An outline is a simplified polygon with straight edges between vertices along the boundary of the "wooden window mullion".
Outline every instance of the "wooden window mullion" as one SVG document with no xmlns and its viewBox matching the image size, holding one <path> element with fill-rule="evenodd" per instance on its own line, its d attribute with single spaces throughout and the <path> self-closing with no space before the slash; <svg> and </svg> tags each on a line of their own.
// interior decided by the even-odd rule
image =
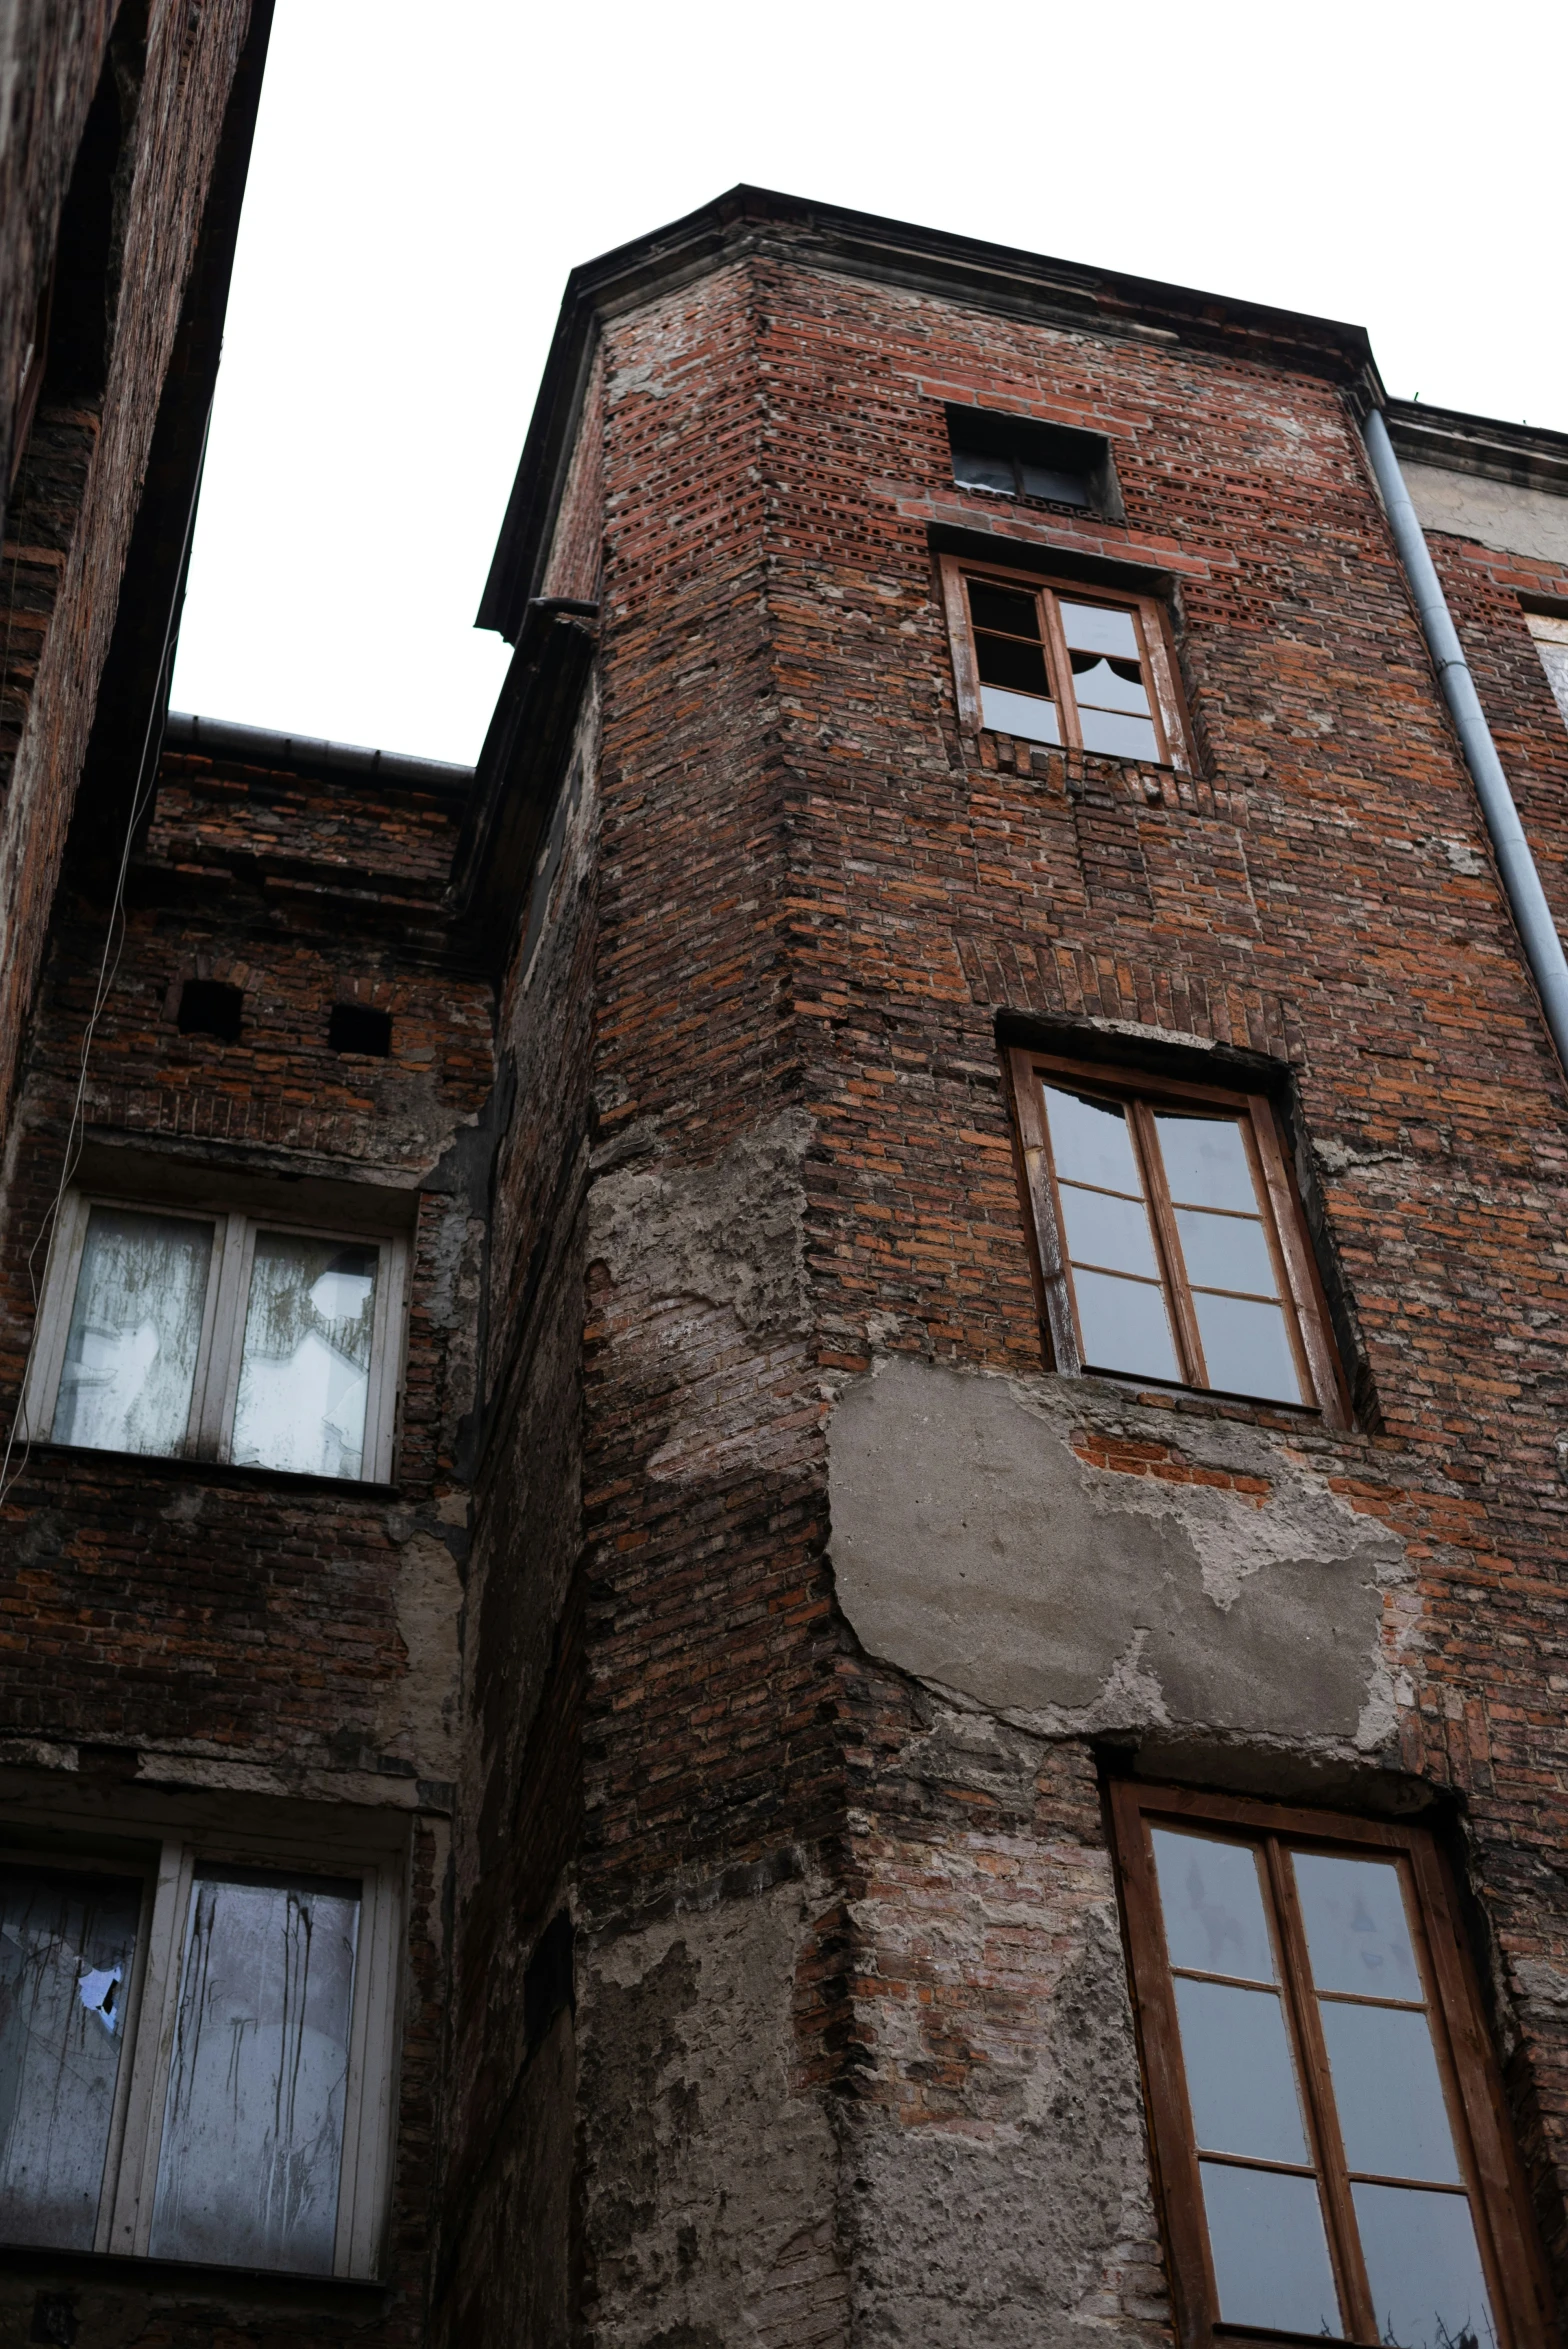
<svg viewBox="0 0 1568 2349">
<path fill-rule="evenodd" d="M 1016 1051 L 1009 1055 L 1022 1158 L 1034 1229 L 1035 1255 L 1056 1369 L 1067 1375 L 1081 1375 L 1083 1359 L 1050 1150 L 1041 1081 L 1031 1054 Z"/>
<path fill-rule="evenodd" d="M 1300 2058 L 1314 2158 L 1318 2167 L 1325 2224 L 1348 2336 L 1361 2342 L 1377 2343 L 1378 2334 L 1349 2186 L 1347 2164 L 1333 2096 L 1328 2056 L 1314 1994 L 1308 1949 L 1288 1854 L 1275 1836 L 1265 1838 L 1264 1849 L 1282 1947 L 1283 1990 L 1288 2002 Z"/>
<path fill-rule="evenodd" d="M 1452 1891 L 1437 1852 L 1418 1842 L 1408 1854 L 1417 1896 L 1418 1949 L 1429 1967 L 1428 2006 L 1440 2068 L 1457 2104 L 1454 2132 L 1482 2260 L 1506 2342 L 1510 2332 L 1527 2337 L 1551 2330 L 1551 2289 L 1531 2236 L 1513 2215 L 1529 2201 L 1521 2165 L 1510 2157 L 1510 2127 L 1479 2018 L 1476 1989 L 1452 1925 Z"/>
<path fill-rule="evenodd" d="M 1182 2059 L 1173 1980 L 1166 1962 L 1148 1822 L 1129 1781 L 1116 1781 L 1110 1789 L 1116 1829 L 1116 1858 L 1123 1885 L 1123 1910 L 1129 1946 L 1130 1976 L 1146 2090 L 1155 2173 L 1168 2219 L 1167 2246 L 1173 2272 L 1181 2349 L 1210 2349 L 1211 2316 L 1219 2311 L 1197 2153 Z"/>
<path fill-rule="evenodd" d="M 1129 1123 L 1143 1175 L 1147 1201 L 1184 1383 L 1199 1388 L 1207 1386 L 1207 1372 L 1194 1304 L 1186 1278 L 1174 1212 L 1150 1103 L 1131 1099 L 1126 1103 Z"/>
<path fill-rule="evenodd" d="M 1286 1173 L 1278 1129 L 1270 1106 L 1259 1098 L 1249 1099 L 1247 1124 L 1269 1210 L 1266 1228 L 1280 1281 L 1288 1331 L 1305 1391 L 1333 1424 L 1348 1425 L 1349 1413 L 1338 1362 L 1328 1338 L 1327 1308 L 1317 1270 L 1303 1236 L 1295 1198 Z"/>
<path fill-rule="evenodd" d="M 1082 751 L 1082 735 L 1073 685 L 1072 667 L 1055 595 L 1047 590 L 1040 590 L 1037 599 L 1047 656 L 1048 676 L 1052 682 L 1063 746 Z"/>
</svg>

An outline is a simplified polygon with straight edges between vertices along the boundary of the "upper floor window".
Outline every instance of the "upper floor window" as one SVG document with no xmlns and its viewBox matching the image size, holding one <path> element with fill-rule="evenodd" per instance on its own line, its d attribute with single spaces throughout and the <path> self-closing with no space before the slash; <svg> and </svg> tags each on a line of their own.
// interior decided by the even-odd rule
<svg viewBox="0 0 1568 2349">
<path fill-rule="evenodd" d="M 240 1211 L 167 1210 L 83 1190 L 68 1194 L 57 1229 L 25 1399 L 26 1432 L 35 1439 L 155 1456 L 201 1458 L 332 1477 L 384 1479 L 391 1474 L 407 1248 L 400 1239 L 307 1227 Z"/>
<path fill-rule="evenodd" d="M 387 2182 L 399 1900 L 396 1862 L 356 1865 L 343 1855 L 330 1875 L 317 1843 L 307 1863 L 268 1842 L 217 1850 L 178 1835 L 40 1859 L 23 1848 L 0 1849 L 0 2014 L 4 2014 L 4 2097 L 0 2099 L 0 2239 L 25 2246 L 341 2275 L 374 2273 Z"/>
<path fill-rule="evenodd" d="M 1112 1792 L 1137 2010 L 1182 2340 L 1189 2343 L 1328 2340 L 1421 2349 L 1539 2349 L 1551 2332 L 1513 2154 L 1503 2134 L 1501 2093 L 1437 1849 L 1424 1831 L 1118 1782 Z"/>
<path fill-rule="evenodd" d="M 950 403 L 947 417 L 954 481 L 960 487 L 1079 508 L 1120 520 L 1121 504 L 1108 439 L 1085 429 L 1050 424 L 1013 414 Z"/>
<path fill-rule="evenodd" d="M 1009 1056 L 1045 1306 L 1057 1369 L 1137 1377 L 1320 1410 L 1336 1424 L 1345 1416 L 1342 1390 L 1315 1269 L 1288 1178 L 1273 1110 L 1265 1097 L 1134 1075 L 1022 1048 Z"/>
<path fill-rule="evenodd" d="M 1043 581 L 1036 575 L 943 557 L 942 571 L 961 722 L 973 730 L 990 729 L 1034 742 L 1156 764 L 1185 765 L 1179 697 L 1162 613 L 1156 600 Z"/>
<path fill-rule="evenodd" d="M 1564 722 L 1568 725 L 1568 617 L 1528 612 L 1525 619 L 1535 642 Z"/>
</svg>

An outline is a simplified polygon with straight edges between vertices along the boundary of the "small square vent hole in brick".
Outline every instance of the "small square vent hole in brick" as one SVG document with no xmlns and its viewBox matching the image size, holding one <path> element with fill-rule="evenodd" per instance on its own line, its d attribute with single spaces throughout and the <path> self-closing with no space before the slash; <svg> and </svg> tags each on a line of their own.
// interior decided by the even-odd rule
<svg viewBox="0 0 1568 2349">
<path fill-rule="evenodd" d="M 241 1032 L 243 993 L 239 987 L 210 980 L 192 979 L 183 984 L 178 1013 L 178 1028 L 181 1033 L 206 1035 L 228 1043 L 237 1041 Z"/>
<path fill-rule="evenodd" d="M 333 1006 L 330 1015 L 328 1037 L 331 1048 L 340 1053 L 385 1057 L 391 1053 L 392 1019 L 388 1012 L 353 1003 L 341 1003 Z"/>
</svg>

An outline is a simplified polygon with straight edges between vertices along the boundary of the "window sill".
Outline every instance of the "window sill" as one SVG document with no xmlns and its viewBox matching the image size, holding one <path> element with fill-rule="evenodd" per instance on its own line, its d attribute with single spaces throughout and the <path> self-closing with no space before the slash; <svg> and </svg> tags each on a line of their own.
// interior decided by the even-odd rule
<svg viewBox="0 0 1568 2349">
<path fill-rule="evenodd" d="M 1268 1400 L 1088 1368 L 1079 1373 L 1054 1373 L 1106 1391 L 1123 1401 L 1135 1401 L 1144 1407 L 1302 1431 L 1322 1431 L 1342 1435 L 1351 1431 L 1331 1425 L 1319 1406 Z"/>
<path fill-rule="evenodd" d="M 297 1493 L 304 1492 L 394 1502 L 403 1494 L 399 1483 L 352 1479 L 179 1456 L 121 1452 L 104 1447 L 78 1446 L 35 1438 L 26 1449 L 31 1458 L 101 1463 L 120 1471 L 129 1469 L 146 1476 L 174 1476 L 183 1481 Z"/>
<path fill-rule="evenodd" d="M 1217 2349 L 1355 2349 L 1355 2345 L 1344 2337 L 1215 2322 L 1210 2330 Z"/>
<path fill-rule="evenodd" d="M 974 729 L 973 738 L 977 744 L 984 740 L 1009 746 L 1014 755 L 1021 749 L 1030 753 L 1031 762 L 1039 758 L 1052 757 L 1125 769 L 1131 768 L 1153 775 L 1181 776 L 1189 772 L 1173 762 L 1102 751 L 1075 749 L 1070 745 L 1040 741 L 1027 737 L 1013 736 L 995 728 Z M 1082 781 L 1069 778 L 1066 785 L 1069 796 L 1081 796 L 1084 786 Z"/>
<path fill-rule="evenodd" d="M 377 2279 L 340 2277 L 266 2268 L 221 2265 L 0 2243 L 0 2278 L 19 2277 L 30 2287 L 100 2287 L 108 2283 L 179 2298 L 248 2304 L 262 2303 L 297 2310 L 318 2310 L 363 2323 L 384 2314 L 393 2290 Z"/>
</svg>

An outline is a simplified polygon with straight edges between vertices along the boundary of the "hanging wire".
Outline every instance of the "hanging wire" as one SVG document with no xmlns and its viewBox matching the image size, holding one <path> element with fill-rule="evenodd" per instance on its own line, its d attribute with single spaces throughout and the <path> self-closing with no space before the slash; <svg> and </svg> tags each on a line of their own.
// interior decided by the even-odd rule
<svg viewBox="0 0 1568 2349">
<path fill-rule="evenodd" d="M 23 1413 L 38 1324 L 40 1251 L 46 1256 L 81 1155 L 83 1114 L 91 1054 L 98 1024 L 117 977 L 126 933 L 124 898 L 138 827 L 156 792 L 156 751 L 160 748 L 187 567 L 205 459 L 211 412 L 209 405 L 191 500 L 183 533 L 177 591 L 170 604 L 154 694 L 150 705 L 91 1009 L 84 1031 L 75 1088 L 58 1183 L 25 1261 L 33 1311 L 13 1413 L 0 1463 L 0 1508 L 26 1471 L 34 1438 L 30 1416 L 19 1460 L 12 1466 L 18 1425 Z"/>
</svg>

